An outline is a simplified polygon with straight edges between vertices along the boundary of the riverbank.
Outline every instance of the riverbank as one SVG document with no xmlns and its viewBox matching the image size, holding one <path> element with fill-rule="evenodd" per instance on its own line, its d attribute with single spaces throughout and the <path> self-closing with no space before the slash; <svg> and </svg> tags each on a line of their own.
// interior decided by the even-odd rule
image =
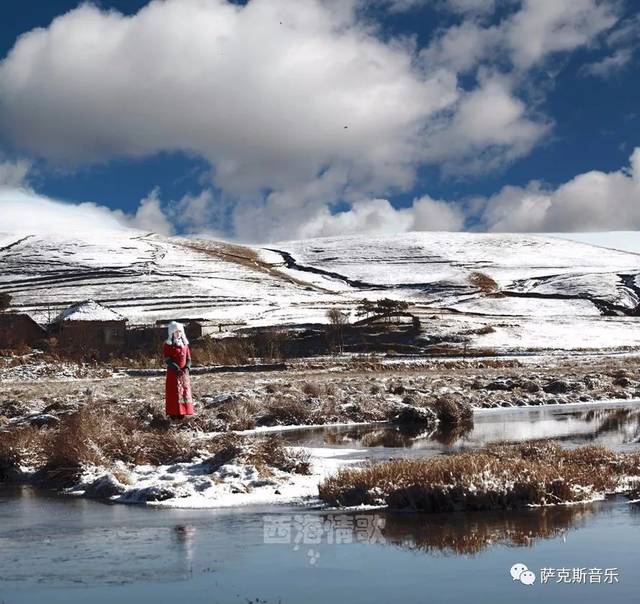
<svg viewBox="0 0 640 604">
<path fill-rule="evenodd" d="M 256 503 L 317 503 L 318 485 L 341 469 L 364 463 L 372 452 L 342 447 L 290 446 L 294 443 L 269 434 L 312 426 L 371 424 L 381 427 L 368 434 L 363 446 L 413 447 L 420 439 L 433 438 L 446 445 L 461 440 L 473 425 L 472 409 L 477 416 L 499 410 L 567 407 L 594 404 L 601 398 L 624 403 L 640 396 L 640 364 L 636 357 L 508 361 L 461 361 L 383 364 L 382 370 L 370 358 L 342 364 L 326 360 L 275 375 L 220 374 L 192 376 L 198 415 L 176 425 L 164 418 L 162 398 L 163 378 L 110 376 L 102 366 L 92 377 L 32 380 L 7 383 L 0 413 L 0 474 L 7 480 L 45 485 L 68 493 L 118 502 L 189 507 L 235 506 Z M 46 375 L 56 375 L 51 367 Z"/>
</svg>

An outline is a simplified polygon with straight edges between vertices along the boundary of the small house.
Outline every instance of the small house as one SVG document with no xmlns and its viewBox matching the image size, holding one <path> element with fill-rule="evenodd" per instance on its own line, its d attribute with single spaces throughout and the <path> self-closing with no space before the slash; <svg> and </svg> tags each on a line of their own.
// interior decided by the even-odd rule
<svg viewBox="0 0 640 604">
<path fill-rule="evenodd" d="M 33 347 L 47 338 L 47 333 L 44 328 L 32 319 L 28 314 L 20 313 L 0 313 L 0 348 L 10 349 L 21 346 L 26 346 Z"/>
<path fill-rule="evenodd" d="M 88 300 L 71 305 L 53 320 L 53 330 L 58 339 L 61 346 L 69 348 L 107 352 L 122 350 L 126 342 L 126 327 L 127 319 L 115 311 L 93 300 Z"/>
</svg>

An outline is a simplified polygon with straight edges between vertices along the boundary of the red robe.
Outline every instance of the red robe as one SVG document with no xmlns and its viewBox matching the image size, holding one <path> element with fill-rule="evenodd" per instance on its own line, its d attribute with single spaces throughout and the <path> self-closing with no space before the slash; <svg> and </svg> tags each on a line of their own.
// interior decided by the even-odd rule
<svg viewBox="0 0 640 604">
<path fill-rule="evenodd" d="M 169 366 L 167 367 L 166 382 L 166 414 L 170 416 L 180 416 L 193 415 L 193 408 L 189 372 L 186 368 L 187 363 L 191 358 L 189 346 L 178 346 L 165 343 L 163 349 L 163 354 L 165 359 L 170 358 L 179 367 L 184 370 L 180 374 L 174 369 Z"/>
</svg>

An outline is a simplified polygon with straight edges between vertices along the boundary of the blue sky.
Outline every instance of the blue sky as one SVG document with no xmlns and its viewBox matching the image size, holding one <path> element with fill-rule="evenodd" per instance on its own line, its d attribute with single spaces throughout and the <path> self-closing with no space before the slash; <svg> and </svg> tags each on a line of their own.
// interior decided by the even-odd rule
<svg viewBox="0 0 640 604">
<path fill-rule="evenodd" d="M 596 230 L 640 227 L 640 213 L 631 155 L 640 144 L 640 25 L 634 0 L 521 1 L 517 0 L 303 0 L 257 0 L 231 9 L 223 0 L 156 1 L 152 11 L 143 0 L 107 0 L 79 8 L 76 1 L 6 0 L 0 32 L 0 163 L 29 165 L 22 179 L 6 181 L 5 188 L 28 188 L 38 199 L 91 203 L 121 212 L 129 225 L 172 233 L 202 233 L 250 240 L 413 229 L 548 230 Z M 593 170 L 608 178 L 606 189 L 591 199 L 595 180 L 582 177 Z M 367 68 L 331 67 L 346 55 Z M 335 116 L 326 108 L 335 99 L 344 113 Z M 294 71 L 301 55 L 307 62 L 300 73 Z M 51 20 L 61 22 L 58 36 Z M 262 66 L 261 47 L 269 62 Z M 80 55 L 90 46 L 85 63 Z M 391 81 L 390 91 L 378 94 Z M 470 43 L 468 53 L 457 50 Z"/>
</svg>

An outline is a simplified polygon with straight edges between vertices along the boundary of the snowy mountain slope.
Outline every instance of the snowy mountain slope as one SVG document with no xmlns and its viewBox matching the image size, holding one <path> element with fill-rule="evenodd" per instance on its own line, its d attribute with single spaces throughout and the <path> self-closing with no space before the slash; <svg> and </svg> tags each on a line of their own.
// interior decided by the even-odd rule
<svg viewBox="0 0 640 604">
<path fill-rule="evenodd" d="M 469 284 L 469 275 L 475 271 L 485 273 L 496 281 L 503 292 L 550 299 L 567 297 L 576 301 L 596 299 L 628 309 L 635 308 L 640 302 L 640 289 L 637 285 L 637 276 L 640 272 L 640 255 L 606 249 L 555 237 L 537 235 L 448 233 L 425 233 L 379 237 L 373 242 L 370 237 L 358 236 L 287 242 L 275 246 L 293 275 L 311 270 L 337 282 L 364 290 L 369 289 L 403 290 L 407 296 L 417 296 L 448 305 L 455 305 L 465 301 L 465 296 L 474 299 L 476 289 Z"/>
<path fill-rule="evenodd" d="M 71 303 L 93 297 L 137 323 L 145 323 L 169 317 L 208 318 L 223 322 L 252 321 L 285 311 L 292 304 L 317 300 L 313 293 L 322 298 L 322 292 L 316 292 L 306 284 L 299 284 L 267 268 L 263 269 L 249 260 L 233 256 L 234 247 L 223 244 L 204 244 L 197 250 L 192 242 L 129 231 L 114 231 L 97 233 L 47 236 L 22 234 L 0 236 L 0 290 L 12 295 L 14 308 L 28 312 L 41 321 L 46 321 Z"/>
<path fill-rule="evenodd" d="M 554 236 L 565 239 L 584 243 L 610 249 L 640 254 L 640 232 L 634 231 L 613 231 L 611 232 L 568 233 L 562 233 L 554 234 Z"/>
<path fill-rule="evenodd" d="M 78 234 L 39 235 L 27 233 L 0 234 L 0 291 L 13 295 L 13 309 L 26 312 L 45 323 L 71 304 L 91 297 L 126 317 L 133 323 L 147 323 L 174 318 L 204 318 L 216 323 L 240 323 L 246 325 L 298 324 L 325 321 L 326 310 L 336 304 L 348 311 L 362 298 L 390 297 L 412 301 L 427 333 L 438 336 L 473 333 L 490 325 L 494 331 L 477 338 L 477 344 L 494 347 L 537 348 L 640 346 L 635 310 L 640 301 L 640 255 L 597 247 L 556 237 L 533 235 L 414 233 L 382 237 L 342 237 L 281 243 L 263 247 L 234 245 L 218 241 L 169 238 L 136 231 L 103 231 Z M 497 281 L 499 292 L 482 291 L 468 281 L 471 274 L 480 271 Z"/>
</svg>

